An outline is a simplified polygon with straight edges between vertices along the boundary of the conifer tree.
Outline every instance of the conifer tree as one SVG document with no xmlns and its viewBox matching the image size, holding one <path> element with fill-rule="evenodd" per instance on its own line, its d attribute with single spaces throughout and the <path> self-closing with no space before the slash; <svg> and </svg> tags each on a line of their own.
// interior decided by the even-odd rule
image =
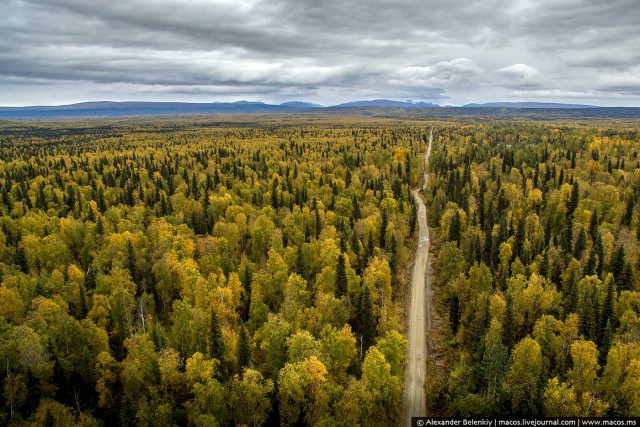
<svg viewBox="0 0 640 427">
<path fill-rule="evenodd" d="M 251 362 L 251 351 L 248 333 L 244 325 L 240 325 L 239 338 L 237 349 L 237 354 L 238 366 L 241 371 L 244 368 L 249 367 Z"/>
<path fill-rule="evenodd" d="M 345 260 L 344 254 L 345 253 L 341 252 L 337 260 L 336 273 L 335 290 L 335 294 L 336 298 L 340 298 L 347 294 L 347 280 Z"/>
<path fill-rule="evenodd" d="M 512 296 L 510 292 L 508 292 L 506 298 L 506 304 L 504 317 L 503 324 L 503 340 L 504 344 L 509 351 L 513 348 L 516 338 L 516 327 L 515 323 L 513 301 Z"/>
<path fill-rule="evenodd" d="M 573 215 L 574 212 L 577 207 L 579 200 L 579 186 L 578 181 L 575 181 L 573 185 L 572 190 L 571 197 L 569 202 L 567 205 L 567 214 L 568 216 Z"/>
<path fill-rule="evenodd" d="M 380 248 L 385 249 L 386 245 L 386 233 L 388 225 L 388 222 L 387 213 L 385 209 L 382 210 L 381 219 L 380 233 L 379 244 Z"/>
<path fill-rule="evenodd" d="M 587 240 L 586 233 L 584 229 L 584 227 L 581 227 L 576 240 L 574 244 L 574 249 L 573 254 L 576 259 L 580 259 L 585 248 L 586 248 Z"/>
<path fill-rule="evenodd" d="M 363 355 L 367 351 L 370 346 L 374 344 L 377 326 L 377 322 L 375 318 L 373 302 L 371 295 L 371 292 L 368 286 L 365 285 L 361 298 L 359 313 L 359 319 L 361 338 L 361 342 L 363 349 Z"/>
<path fill-rule="evenodd" d="M 224 357 L 225 352 L 224 343 L 222 335 L 218 321 L 216 313 L 212 311 L 210 322 L 209 350 L 209 357 L 216 360 L 222 361 Z"/>
</svg>

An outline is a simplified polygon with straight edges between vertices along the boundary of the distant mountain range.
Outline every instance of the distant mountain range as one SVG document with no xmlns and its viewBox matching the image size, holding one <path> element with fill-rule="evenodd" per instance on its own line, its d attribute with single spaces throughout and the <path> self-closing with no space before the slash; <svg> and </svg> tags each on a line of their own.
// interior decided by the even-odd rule
<svg viewBox="0 0 640 427">
<path fill-rule="evenodd" d="M 370 100 L 358 101 L 340 104 L 330 107 L 333 108 L 419 108 L 440 107 L 437 104 L 421 102 L 415 103 L 408 101 L 398 101 L 382 99 L 378 99 L 374 100 Z"/>
<path fill-rule="evenodd" d="M 281 104 L 269 104 L 257 101 L 220 102 L 212 103 L 156 102 L 114 102 L 102 101 L 53 106 L 0 107 L 0 119 L 41 119 L 61 117 L 104 117 L 158 115 L 215 114 L 289 113 L 304 113 L 324 111 L 331 112 L 338 112 L 346 110 L 361 111 L 379 111 L 374 114 L 386 114 L 385 109 L 390 110 L 389 114 L 403 114 L 403 110 L 425 115 L 441 115 L 490 114 L 505 114 L 499 111 L 522 111 L 536 109 L 540 111 L 549 110 L 576 110 L 575 116 L 591 116 L 606 117 L 615 116 L 634 117 L 638 115 L 638 108 L 607 108 L 590 105 L 530 102 L 499 102 L 480 104 L 468 104 L 461 107 L 441 107 L 436 104 L 424 102 L 400 101 L 383 99 L 365 100 L 327 106 L 301 101 L 286 102 Z"/>
<path fill-rule="evenodd" d="M 323 106 L 322 105 L 308 102 L 297 101 L 293 101 L 291 102 L 287 102 L 280 104 L 280 106 L 296 108 L 323 108 Z"/>
<path fill-rule="evenodd" d="M 551 109 L 572 109 L 595 108 L 603 108 L 598 106 L 590 105 L 576 104 L 554 103 L 530 102 L 495 102 L 491 103 L 481 103 L 483 104 L 473 103 L 463 105 L 463 108 L 528 108 Z"/>
</svg>

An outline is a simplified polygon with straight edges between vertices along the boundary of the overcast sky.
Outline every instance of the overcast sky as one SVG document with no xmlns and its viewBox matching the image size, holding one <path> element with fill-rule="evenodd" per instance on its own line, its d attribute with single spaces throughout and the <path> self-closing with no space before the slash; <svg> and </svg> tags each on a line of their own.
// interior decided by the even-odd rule
<svg viewBox="0 0 640 427">
<path fill-rule="evenodd" d="M 201 102 L 247 100 L 274 102 L 305 100 L 327 105 L 352 100 L 382 98 L 434 102 L 445 105 L 495 101 L 551 101 L 605 105 L 640 106 L 640 0 L 627 0 L 311 0 L 0 0 L 0 105 L 46 105 L 99 100 L 164 100 Z"/>
</svg>

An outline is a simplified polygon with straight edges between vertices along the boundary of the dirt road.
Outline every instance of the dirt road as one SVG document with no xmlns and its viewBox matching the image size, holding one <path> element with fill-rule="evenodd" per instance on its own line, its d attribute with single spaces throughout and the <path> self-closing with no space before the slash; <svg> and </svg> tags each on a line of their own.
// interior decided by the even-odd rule
<svg viewBox="0 0 640 427">
<path fill-rule="evenodd" d="M 411 426 L 411 417 L 424 416 L 426 411 L 424 387 L 426 360 L 427 355 L 426 332 L 431 329 L 431 302 L 432 298 L 431 283 L 431 270 L 428 255 L 430 242 L 426 216 L 426 207 L 419 193 L 419 189 L 414 189 L 413 194 L 418 206 L 419 242 L 416 253 L 412 277 L 411 297 L 407 319 L 408 345 L 407 364 L 405 373 L 404 394 L 404 426 Z M 428 176 L 426 170 L 431 148 L 433 135 L 431 130 L 425 160 L 423 186 L 423 190 L 426 189 Z"/>
</svg>

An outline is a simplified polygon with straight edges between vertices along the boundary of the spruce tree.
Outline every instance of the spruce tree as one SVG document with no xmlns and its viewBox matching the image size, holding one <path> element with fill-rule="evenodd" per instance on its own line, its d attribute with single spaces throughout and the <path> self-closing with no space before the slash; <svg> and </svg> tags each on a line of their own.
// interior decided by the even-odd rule
<svg viewBox="0 0 640 427">
<path fill-rule="evenodd" d="M 580 278 L 573 272 L 572 273 L 567 284 L 567 289 L 565 289 L 567 301 L 567 306 L 566 308 L 568 313 L 575 312 L 577 311 L 579 296 L 578 282 Z"/>
<path fill-rule="evenodd" d="M 335 294 L 336 298 L 340 298 L 347 294 L 347 287 L 348 285 L 347 280 L 345 260 L 344 253 L 340 253 L 337 260 L 336 272 L 335 287 Z"/>
<path fill-rule="evenodd" d="M 383 249 L 386 247 L 386 233 L 388 225 L 388 222 L 387 213 L 385 209 L 382 210 L 381 219 L 380 233 L 379 240 L 379 247 Z"/>
<path fill-rule="evenodd" d="M 513 301 L 512 296 L 510 292 L 508 292 L 506 298 L 506 304 L 504 317 L 503 324 L 503 341 L 508 350 L 511 351 L 515 343 L 516 337 L 515 323 Z"/>
<path fill-rule="evenodd" d="M 29 267 L 27 259 L 25 250 L 22 246 L 18 246 L 16 250 L 15 257 L 15 263 L 23 273 L 28 274 L 29 272 Z"/>
<path fill-rule="evenodd" d="M 606 363 L 607 356 L 611 347 L 613 339 L 613 329 L 611 319 L 606 322 L 601 341 L 599 347 L 598 346 L 599 352 L 599 362 L 601 366 L 604 366 Z"/>
<path fill-rule="evenodd" d="M 635 197 L 632 195 L 627 198 L 625 213 L 622 217 L 622 225 L 626 225 L 628 227 L 631 225 L 635 203 Z"/>
<path fill-rule="evenodd" d="M 589 230 L 589 234 L 593 242 L 595 242 L 597 238 L 598 232 L 598 226 L 597 211 L 594 211 L 591 216 Z"/>
<path fill-rule="evenodd" d="M 359 321 L 362 345 L 363 349 L 363 354 L 365 354 L 369 347 L 374 344 L 374 340 L 376 335 L 377 323 L 375 318 L 373 302 L 371 295 L 371 292 L 368 286 L 365 286 L 361 297 L 359 315 Z"/>
<path fill-rule="evenodd" d="M 461 221 L 460 216 L 458 211 L 456 210 L 451 220 L 450 228 L 449 233 L 449 241 L 455 241 L 459 243 L 461 236 Z"/>
<path fill-rule="evenodd" d="M 608 322 L 611 323 L 613 319 L 614 313 L 614 304 L 616 292 L 615 287 L 612 281 L 608 281 L 607 291 L 605 297 L 602 308 L 602 313 L 600 317 L 601 321 L 600 330 L 603 337 L 605 327 Z"/>
<path fill-rule="evenodd" d="M 302 244 L 299 244 L 297 248 L 296 261 L 294 272 L 306 279 L 308 271 L 306 260 L 302 248 Z"/>
<path fill-rule="evenodd" d="M 370 229 L 365 256 L 367 264 L 369 260 L 374 255 L 375 245 L 373 239 L 373 234 L 371 230 Z"/>
<path fill-rule="evenodd" d="M 585 266 L 584 272 L 585 276 L 588 276 L 596 274 L 596 269 L 598 261 L 598 259 L 595 247 L 593 247 L 590 252 L 588 260 Z"/>
<path fill-rule="evenodd" d="M 459 325 L 460 315 L 460 302 L 458 296 L 454 294 L 451 298 L 449 302 L 449 319 L 451 330 L 454 335 L 457 333 Z"/>
<path fill-rule="evenodd" d="M 223 361 L 225 351 L 223 339 L 216 313 L 213 310 L 211 314 L 210 327 L 209 352 L 210 358 L 220 360 L 218 361 Z"/>
<path fill-rule="evenodd" d="M 95 267 L 91 266 L 89 266 L 85 278 L 85 286 L 87 290 L 91 290 L 95 288 L 96 287 L 96 283 L 97 273 Z"/>
<path fill-rule="evenodd" d="M 397 273 L 397 242 L 395 236 L 393 236 L 391 240 L 391 246 L 389 252 L 389 266 L 391 271 L 392 279 Z"/>
<path fill-rule="evenodd" d="M 550 265 L 549 256 L 548 251 L 545 251 L 543 257 L 541 264 L 540 263 L 539 273 L 542 277 L 547 278 L 549 277 Z"/>
<path fill-rule="evenodd" d="M 567 219 L 566 227 L 564 231 L 562 242 L 562 246 L 564 251 L 570 254 L 572 249 L 573 243 L 573 219 L 570 215 Z"/>
<path fill-rule="evenodd" d="M 577 181 L 578 180 L 576 180 L 573 185 L 571 197 L 569 202 L 567 205 L 567 215 L 573 215 L 574 212 L 577 207 L 579 200 L 579 185 Z"/>
<path fill-rule="evenodd" d="M 238 345 L 237 350 L 237 356 L 239 371 L 246 367 L 249 367 L 251 362 L 251 351 L 248 332 L 244 326 L 245 325 L 241 325 L 240 328 Z"/>
<path fill-rule="evenodd" d="M 412 237 L 415 233 L 416 226 L 417 220 L 417 209 L 415 201 L 411 198 L 411 206 L 410 217 L 409 222 L 410 234 Z"/>
<path fill-rule="evenodd" d="M 596 268 L 596 272 L 599 277 L 603 278 L 604 264 L 604 250 L 600 233 L 598 233 L 594 246 L 595 253 L 597 256 L 598 260 Z"/>
<path fill-rule="evenodd" d="M 595 341 L 597 328 L 595 309 L 592 296 L 593 292 L 591 291 L 585 296 L 579 315 L 579 321 L 580 319 L 579 327 L 580 333 L 588 340 Z"/>
<path fill-rule="evenodd" d="M 634 290 L 634 284 L 632 267 L 630 262 L 627 262 L 623 273 L 622 288 L 622 289 L 631 291 Z"/>
<path fill-rule="evenodd" d="M 315 238 L 319 240 L 321 230 L 322 228 L 322 223 L 319 211 L 319 209 L 315 209 Z"/>
<path fill-rule="evenodd" d="M 353 207 L 353 216 L 354 220 L 358 221 L 361 217 L 361 213 L 356 195 L 354 194 L 352 203 Z"/>
<path fill-rule="evenodd" d="M 617 289 L 624 289 L 625 285 L 624 281 L 625 277 L 626 257 L 624 248 L 621 244 L 617 249 L 612 258 L 611 263 L 611 271 L 614 277 L 615 284 Z"/>
<path fill-rule="evenodd" d="M 515 238 L 514 257 L 518 257 L 522 259 L 523 252 L 525 239 L 525 221 L 522 217 L 518 223 L 518 229 L 517 227 Z"/>
<path fill-rule="evenodd" d="M 584 227 L 581 227 L 577 238 L 574 244 L 574 257 L 579 260 L 582 256 L 583 251 L 586 247 L 587 241 L 586 233 L 584 229 Z"/>
</svg>

